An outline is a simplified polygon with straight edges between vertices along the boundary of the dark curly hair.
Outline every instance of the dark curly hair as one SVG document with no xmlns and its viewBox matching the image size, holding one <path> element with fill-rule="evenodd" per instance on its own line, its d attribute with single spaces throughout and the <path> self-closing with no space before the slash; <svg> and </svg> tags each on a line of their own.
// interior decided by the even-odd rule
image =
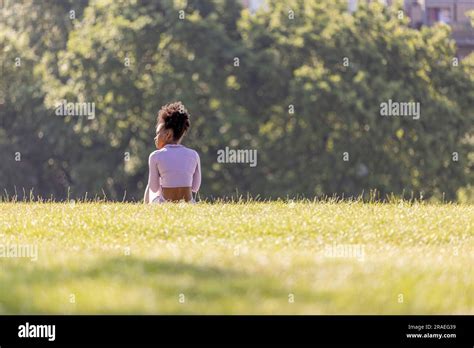
<svg viewBox="0 0 474 348">
<path fill-rule="evenodd" d="M 165 129 L 173 129 L 173 136 L 174 140 L 179 140 L 188 129 L 190 126 L 190 115 L 182 103 L 179 101 L 162 106 L 159 112 L 158 111 L 157 122 L 158 124 L 163 122 Z"/>
</svg>

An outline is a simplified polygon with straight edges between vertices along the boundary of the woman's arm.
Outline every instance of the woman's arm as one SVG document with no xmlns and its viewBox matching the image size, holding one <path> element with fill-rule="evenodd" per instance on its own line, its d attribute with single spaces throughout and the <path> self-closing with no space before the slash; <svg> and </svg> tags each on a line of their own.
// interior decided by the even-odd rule
<svg viewBox="0 0 474 348">
<path fill-rule="evenodd" d="M 156 156 L 153 155 L 156 153 L 151 153 L 153 154 L 150 154 L 148 162 L 149 166 L 149 172 L 148 183 L 145 191 L 144 200 L 145 203 L 150 203 L 150 191 L 154 194 L 158 193 L 160 188 L 160 175 L 158 169 L 157 163 Z"/>
<path fill-rule="evenodd" d="M 200 158 L 196 151 L 197 161 L 197 162 L 194 174 L 193 175 L 192 188 L 192 192 L 196 193 L 199 189 L 201 184 L 201 171 Z"/>
<path fill-rule="evenodd" d="M 144 199 L 144 203 L 149 203 L 149 185 L 147 185 L 145 190 Z"/>
</svg>

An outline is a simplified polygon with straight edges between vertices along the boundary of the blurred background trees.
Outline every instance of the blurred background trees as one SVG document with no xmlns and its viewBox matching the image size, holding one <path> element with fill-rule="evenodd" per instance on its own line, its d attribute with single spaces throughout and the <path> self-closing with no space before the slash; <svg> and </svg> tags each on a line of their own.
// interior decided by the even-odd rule
<svg viewBox="0 0 474 348">
<path fill-rule="evenodd" d="M 0 188 L 22 195 L 22 188 L 47 197 L 107 195 L 111 199 L 140 200 L 147 178 L 147 157 L 152 152 L 157 110 L 165 103 L 181 99 L 192 114 L 192 129 L 184 143 L 200 152 L 203 170 L 202 197 L 218 197 L 248 193 L 265 198 L 343 194 L 347 197 L 376 189 L 382 194 L 423 193 L 425 197 L 454 199 L 472 183 L 474 98 L 474 60 L 472 56 L 455 63 L 455 42 L 450 39 L 448 27 L 443 25 L 417 30 L 411 28 L 398 10 L 375 3 L 360 6 L 356 12 L 349 14 L 345 0 L 291 1 L 272 1 L 254 13 L 244 10 L 238 1 L 209 0 L 167 1 L 66 1 L 38 2 L 7 2 L 2 10 L 0 42 L 2 64 L 0 102 Z M 380 104 L 389 100 L 421 103 L 421 117 L 380 117 Z M 259 165 L 217 163 L 217 150 L 227 147 L 238 149 L 257 149 Z M 55 106 L 64 99 L 70 102 L 95 102 L 95 118 L 55 116 Z"/>
</svg>

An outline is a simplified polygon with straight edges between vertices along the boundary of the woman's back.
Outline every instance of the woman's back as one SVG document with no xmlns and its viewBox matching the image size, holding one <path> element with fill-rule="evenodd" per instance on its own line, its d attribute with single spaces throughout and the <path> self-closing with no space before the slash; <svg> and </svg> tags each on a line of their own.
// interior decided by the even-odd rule
<svg viewBox="0 0 474 348">
<path fill-rule="evenodd" d="M 199 156 L 196 151 L 179 144 L 167 144 L 162 149 L 154 151 L 150 156 L 151 163 L 157 167 L 157 172 L 159 176 L 161 187 L 166 188 L 191 187 L 195 193 L 200 186 L 199 163 Z"/>
<path fill-rule="evenodd" d="M 151 153 L 149 157 L 149 177 L 144 199 L 145 203 L 154 202 L 179 201 L 179 200 L 192 201 L 192 192 L 198 192 L 201 182 L 200 158 L 197 152 L 180 144 L 183 137 L 190 125 L 189 119 L 189 115 L 180 102 L 176 102 L 162 107 L 158 114 L 158 122 L 156 130 L 155 143 L 157 150 Z"/>
</svg>

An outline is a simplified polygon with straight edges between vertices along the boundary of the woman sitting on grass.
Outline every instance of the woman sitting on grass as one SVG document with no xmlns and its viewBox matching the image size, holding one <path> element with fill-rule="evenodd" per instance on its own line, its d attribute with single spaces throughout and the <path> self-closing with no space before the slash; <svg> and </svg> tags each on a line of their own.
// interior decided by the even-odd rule
<svg viewBox="0 0 474 348">
<path fill-rule="evenodd" d="M 157 150 L 151 153 L 149 157 L 149 175 L 148 184 L 145 191 L 144 200 L 145 203 L 161 203 L 169 201 L 176 202 L 183 200 L 187 202 L 195 202 L 191 192 L 198 192 L 201 182 L 200 158 L 197 152 L 180 144 L 182 139 L 186 133 L 190 126 L 189 115 L 180 101 L 163 106 L 160 110 L 157 119 L 156 135 L 154 139 Z"/>
</svg>

